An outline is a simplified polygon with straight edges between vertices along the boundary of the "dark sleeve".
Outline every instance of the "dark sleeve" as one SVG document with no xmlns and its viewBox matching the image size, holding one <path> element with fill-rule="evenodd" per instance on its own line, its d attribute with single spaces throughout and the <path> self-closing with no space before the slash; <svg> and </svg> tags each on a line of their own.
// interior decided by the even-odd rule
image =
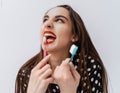
<svg viewBox="0 0 120 93">
<path fill-rule="evenodd" d="M 101 66 L 98 61 L 97 61 L 89 56 L 88 59 L 88 68 L 87 69 L 90 81 L 92 92 L 93 93 L 102 93 L 102 73 Z"/>
<path fill-rule="evenodd" d="M 20 70 L 18 73 L 17 78 L 16 76 L 15 89 L 15 93 L 27 93 L 27 89 L 29 78 L 29 74 L 27 70 Z"/>
</svg>

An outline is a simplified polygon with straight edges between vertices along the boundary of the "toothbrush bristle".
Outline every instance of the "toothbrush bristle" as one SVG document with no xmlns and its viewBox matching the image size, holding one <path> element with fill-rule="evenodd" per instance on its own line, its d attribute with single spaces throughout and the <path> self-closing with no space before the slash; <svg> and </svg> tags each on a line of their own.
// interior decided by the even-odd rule
<svg viewBox="0 0 120 93">
<path fill-rule="evenodd" d="M 70 53 L 73 54 L 75 54 L 77 51 L 78 47 L 77 46 L 73 44 L 70 49 Z"/>
<path fill-rule="evenodd" d="M 47 42 L 46 41 L 46 37 L 43 37 L 43 43 Z"/>
</svg>

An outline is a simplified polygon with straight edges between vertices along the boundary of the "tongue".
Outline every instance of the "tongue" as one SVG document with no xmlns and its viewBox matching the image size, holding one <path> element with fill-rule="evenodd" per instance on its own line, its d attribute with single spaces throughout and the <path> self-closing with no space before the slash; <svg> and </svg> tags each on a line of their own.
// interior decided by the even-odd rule
<svg viewBox="0 0 120 93">
<path fill-rule="evenodd" d="M 54 42 L 55 39 L 54 38 L 50 38 L 46 40 L 48 42 L 46 43 L 50 43 Z"/>
</svg>

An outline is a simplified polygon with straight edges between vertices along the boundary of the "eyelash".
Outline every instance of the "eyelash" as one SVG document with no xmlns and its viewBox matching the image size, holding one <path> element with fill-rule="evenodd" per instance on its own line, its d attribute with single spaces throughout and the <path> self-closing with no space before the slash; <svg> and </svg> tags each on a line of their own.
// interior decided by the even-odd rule
<svg viewBox="0 0 120 93">
<path fill-rule="evenodd" d="M 44 20 L 43 18 L 43 24 L 46 20 L 47 21 L 46 17 Z"/>
<path fill-rule="evenodd" d="M 59 18 L 54 21 L 56 22 L 61 21 L 63 23 L 65 22 L 61 19 Z M 48 19 L 46 17 L 44 20 L 43 18 L 43 23 L 47 21 Z"/>
<path fill-rule="evenodd" d="M 59 21 L 63 23 L 65 22 L 61 19 L 57 19 L 54 21 L 58 22 Z"/>
</svg>

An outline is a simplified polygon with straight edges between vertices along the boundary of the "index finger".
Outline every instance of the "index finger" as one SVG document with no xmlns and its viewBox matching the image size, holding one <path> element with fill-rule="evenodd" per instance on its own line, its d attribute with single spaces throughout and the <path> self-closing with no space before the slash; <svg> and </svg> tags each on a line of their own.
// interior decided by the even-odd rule
<svg viewBox="0 0 120 93">
<path fill-rule="evenodd" d="M 77 71 L 74 67 L 72 62 L 69 63 L 71 72 L 75 80 L 78 80 L 80 77 L 79 73 Z"/>
<path fill-rule="evenodd" d="M 49 55 L 48 55 L 41 60 L 35 67 L 34 69 L 38 69 L 42 68 L 46 63 L 47 65 L 47 61 L 48 62 L 51 55 L 50 53 Z"/>
</svg>

